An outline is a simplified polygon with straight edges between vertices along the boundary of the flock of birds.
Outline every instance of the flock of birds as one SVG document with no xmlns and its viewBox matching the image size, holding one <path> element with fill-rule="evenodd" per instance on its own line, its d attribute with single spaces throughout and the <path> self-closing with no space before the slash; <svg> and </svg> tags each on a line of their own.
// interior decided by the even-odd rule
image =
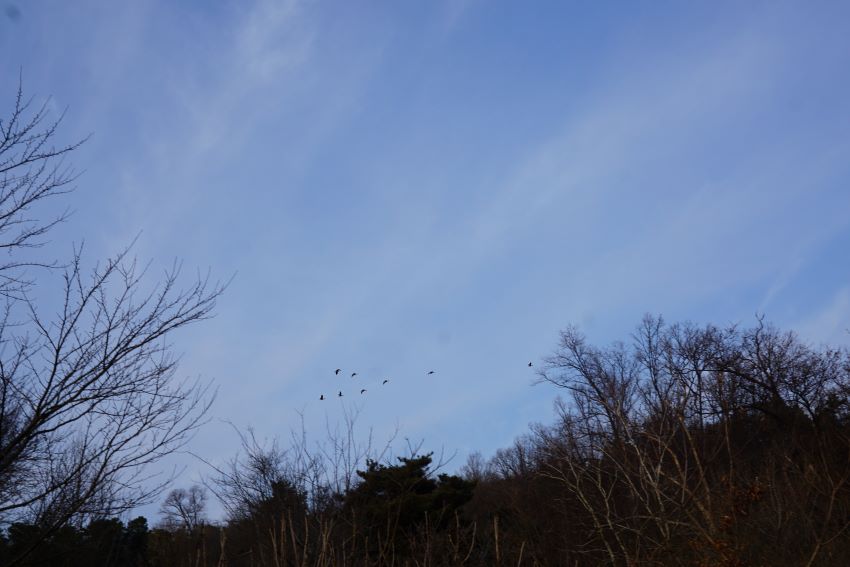
<svg viewBox="0 0 850 567">
<path fill-rule="evenodd" d="M 334 370 L 334 375 L 337 376 L 342 372 L 342 369 L 338 368 Z M 426 376 L 429 376 L 435 374 L 435 370 L 430 370 L 426 372 Z M 358 377 L 358 372 L 351 372 L 351 379 Z M 362 395 L 367 392 L 367 388 L 360 388 L 360 394 Z M 382 381 L 381 385 L 385 385 L 389 382 L 389 378 L 387 378 Z M 320 394 L 319 400 L 323 401 L 328 398 L 325 398 L 324 394 Z M 337 394 L 337 397 L 343 397 L 343 393 L 340 389 Z M 533 366 L 532 362 L 528 362 L 528 368 Z"/>
</svg>

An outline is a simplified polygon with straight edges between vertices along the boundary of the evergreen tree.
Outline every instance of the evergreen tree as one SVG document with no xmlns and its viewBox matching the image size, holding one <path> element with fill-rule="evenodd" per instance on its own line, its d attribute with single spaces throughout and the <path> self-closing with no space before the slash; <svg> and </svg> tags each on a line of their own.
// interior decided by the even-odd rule
<svg viewBox="0 0 850 567">
<path fill-rule="evenodd" d="M 456 476 L 441 474 L 435 480 L 430 470 L 433 453 L 408 458 L 400 457 L 398 465 L 387 465 L 369 460 L 366 471 L 356 471 L 362 482 L 345 496 L 345 508 L 357 527 L 365 536 L 373 553 L 382 547 L 390 546 L 397 550 L 405 549 L 407 540 L 422 528 L 433 529 L 443 527 L 448 519 L 464 504 L 471 499 L 475 483 Z"/>
</svg>

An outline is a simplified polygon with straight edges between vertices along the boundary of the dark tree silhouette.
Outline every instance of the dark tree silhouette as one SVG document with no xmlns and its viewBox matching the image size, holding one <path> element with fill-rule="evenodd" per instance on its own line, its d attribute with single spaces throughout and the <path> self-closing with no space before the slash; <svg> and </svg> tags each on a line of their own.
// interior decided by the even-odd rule
<svg viewBox="0 0 850 567">
<path fill-rule="evenodd" d="M 170 529 L 182 529 L 188 532 L 192 532 L 207 522 L 205 514 L 207 498 L 206 490 L 201 486 L 194 485 L 188 489 L 179 488 L 171 490 L 162 504 L 160 511 L 163 517 L 163 524 Z"/>
<path fill-rule="evenodd" d="M 439 528 L 445 525 L 462 505 L 471 499 L 475 483 L 456 476 L 441 474 L 434 478 L 430 470 L 432 453 L 406 458 L 400 456 L 398 465 L 387 465 L 369 460 L 366 470 L 356 472 L 362 481 L 345 495 L 345 508 L 356 515 L 361 529 L 373 555 L 383 556 L 388 549 L 400 551 L 408 548 L 408 541 L 418 528 L 429 522 L 431 526 Z"/>
<path fill-rule="evenodd" d="M 0 548 L 0 564 L 6 565 L 36 543 L 37 547 L 21 564 L 27 567 L 60 565 L 71 567 L 121 566 L 134 567 L 149 567 L 149 542 L 150 534 L 145 517 L 138 517 L 126 523 L 114 518 L 108 518 L 93 520 L 84 526 L 78 527 L 67 525 L 54 531 L 46 540 L 38 527 L 30 524 L 15 523 L 10 526 Z"/>
</svg>

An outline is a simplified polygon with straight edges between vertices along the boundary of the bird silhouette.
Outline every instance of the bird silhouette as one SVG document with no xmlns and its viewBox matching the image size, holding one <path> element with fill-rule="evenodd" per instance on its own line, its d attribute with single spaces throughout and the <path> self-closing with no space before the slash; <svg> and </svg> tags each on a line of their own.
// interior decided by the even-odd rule
<svg viewBox="0 0 850 567">
<path fill-rule="evenodd" d="M 358 375 L 357 374 L 356 372 L 355 372 L 354 371 L 351 375 L 352 378 Z"/>
<path fill-rule="evenodd" d="M 343 395 L 341 391 L 338 392 L 338 397 L 343 397 Z"/>
<path fill-rule="evenodd" d="M 361 395 L 367 391 L 366 389 L 361 389 L 360 392 Z"/>
<path fill-rule="evenodd" d="M 324 394 L 322 394 L 319 399 L 322 400 L 324 400 L 325 399 L 323 395 Z"/>
<path fill-rule="evenodd" d="M 431 375 L 435 373 L 436 372 L 432 370 L 430 371 L 429 372 L 428 370 L 427 375 Z"/>
<path fill-rule="evenodd" d="M 335 375 L 338 375 L 341 371 L 341 369 L 337 368 L 335 371 Z"/>
<path fill-rule="evenodd" d="M 532 362 L 529 362 L 528 365 L 528 367 L 532 367 L 533 366 Z"/>
<path fill-rule="evenodd" d="M 382 383 L 383 384 L 389 383 L 388 382 L 389 380 L 388 379 L 384 379 Z"/>
</svg>

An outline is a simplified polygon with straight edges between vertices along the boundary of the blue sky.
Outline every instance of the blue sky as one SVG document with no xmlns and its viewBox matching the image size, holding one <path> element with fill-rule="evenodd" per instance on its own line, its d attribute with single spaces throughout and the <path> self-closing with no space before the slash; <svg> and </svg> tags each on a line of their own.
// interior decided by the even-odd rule
<svg viewBox="0 0 850 567">
<path fill-rule="evenodd" d="M 574 323 L 600 344 L 625 338 L 646 311 L 674 320 L 751 324 L 757 312 L 812 341 L 848 345 L 850 320 L 850 42 L 847 3 L 732 2 L 524 3 L 477 0 L 432 2 L 33 2 L 4 3 L 0 19 L 0 101 L 8 108 L 21 69 L 26 91 L 68 110 L 63 135 L 69 140 L 95 134 L 72 158 L 84 174 L 69 201 L 75 215 L 55 231 L 43 253 L 63 258 L 82 239 L 91 259 L 114 253 L 140 234 L 135 253 L 165 267 L 175 258 L 232 282 L 214 319 L 174 337 L 185 375 L 214 379 L 219 389 L 210 424 L 198 434 L 191 448 L 215 463 L 234 454 L 239 440 L 224 422 L 253 427 L 261 438 L 287 434 L 303 414 L 308 430 L 317 435 L 341 414 L 340 401 L 316 399 L 341 389 L 361 407 L 360 424 L 382 438 L 399 426 L 401 438 L 424 439 L 426 448 L 458 453 L 454 467 L 474 448 L 488 455 L 527 430 L 528 422 L 549 421 L 555 389 L 533 383 L 527 364 L 551 353 L 561 328 Z M 336 367 L 358 372 L 369 394 L 332 374 Z M 204 471 L 186 456 L 185 485 Z"/>
</svg>

